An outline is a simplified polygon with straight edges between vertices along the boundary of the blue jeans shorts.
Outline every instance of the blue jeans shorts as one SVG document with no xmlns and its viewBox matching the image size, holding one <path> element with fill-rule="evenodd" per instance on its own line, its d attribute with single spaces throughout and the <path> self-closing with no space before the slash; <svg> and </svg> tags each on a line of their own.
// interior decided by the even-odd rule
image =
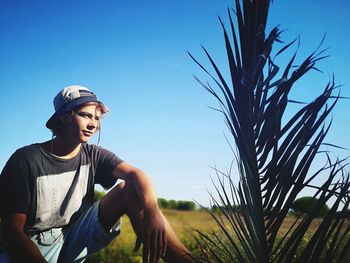
<svg viewBox="0 0 350 263">
<path fill-rule="evenodd" d="M 47 262 L 52 263 L 58 262 L 62 263 L 75 262 L 83 262 L 87 256 L 107 246 L 120 232 L 121 223 L 120 218 L 110 231 L 106 232 L 101 225 L 98 218 L 98 214 L 99 202 L 97 202 L 86 211 L 71 225 L 65 228 L 55 228 L 32 236 L 31 239 L 37 246 Z M 0 262 L 10 262 L 5 252 L 0 253 Z"/>
</svg>

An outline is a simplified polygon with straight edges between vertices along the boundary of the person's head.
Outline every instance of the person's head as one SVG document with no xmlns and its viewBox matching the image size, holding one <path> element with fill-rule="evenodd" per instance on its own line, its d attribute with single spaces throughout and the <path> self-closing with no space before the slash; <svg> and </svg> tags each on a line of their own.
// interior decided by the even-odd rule
<svg viewBox="0 0 350 263">
<path fill-rule="evenodd" d="M 46 123 L 46 127 L 52 131 L 54 136 L 69 137 L 73 139 L 78 138 L 82 142 L 87 142 L 90 137 L 98 130 L 100 129 L 100 119 L 104 113 L 108 112 L 108 110 L 102 102 L 98 100 L 96 95 L 85 87 L 79 86 L 70 86 L 65 88 L 56 95 L 53 102 L 54 104 L 55 112 Z"/>
</svg>

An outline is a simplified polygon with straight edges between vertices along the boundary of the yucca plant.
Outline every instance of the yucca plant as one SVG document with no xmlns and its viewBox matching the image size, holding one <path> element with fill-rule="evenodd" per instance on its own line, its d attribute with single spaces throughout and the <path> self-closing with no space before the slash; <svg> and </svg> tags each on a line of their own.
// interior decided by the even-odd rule
<svg viewBox="0 0 350 263">
<path fill-rule="evenodd" d="M 296 51 L 282 70 L 277 64 L 276 57 L 290 49 L 295 40 L 273 53 L 273 45 L 280 41 L 281 30 L 276 26 L 266 35 L 266 27 L 270 3 L 270 0 L 235 0 L 235 9 L 229 9 L 228 14 L 231 36 L 227 31 L 223 21 L 219 18 L 223 31 L 230 75 L 230 79 L 225 79 L 219 67 L 207 50 L 203 48 L 209 62 L 210 70 L 188 53 L 192 58 L 210 77 L 211 81 L 205 83 L 196 76 L 197 81 L 219 102 L 218 110 L 223 113 L 226 123 L 235 146 L 233 151 L 238 168 L 239 182 L 233 182 L 231 172 L 225 173 L 216 170 L 219 179 L 216 187 L 217 197 L 212 196 L 214 204 L 221 209 L 221 213 L 211 213 L 221 231 L 209 233 L 199 232 L 198 242 L 201 248 L 201 255 L 195 259 L 199 262 L 304 262 L 350 262 L 350 251 L 349 225 L 344 216 L 349 207 L 349 195 L 350 181 L 344 160 L 332 160 L 326 151 L 322 151 L 325 137 L 332 123 L 328 118 L 339 98 L 339 89 L 332 78 L 321 93 L 310 102 L 302 104 L 290 99 L 290 92 L 296 82 L 311 70 L 316 69 L 315 65 L 317 61 L 325 57 L 321 45 L 298 65 L 295 65 Z M 286 219 L 292 204 L 298 196 L 305 188 L 314 188 L 317 201 L 314 213 L 296 218 L 290 228 L 283 233 L 279 230 Z M 332 199 L 331 209 L 324 218 L 318 219 L 319 225 L 310 233 L 309 228 L 317 216 L 318 210 Z M 311 168 L 315 163 L 315 158 L 321 154 L 325 155 L 326 163 L 315 172 Z M 286 116 L 286 107 L 292 103 L 300 105 L 290 118 Z M 315 184 L 315 178 L 325 178 L 321 184 Z"/>
</svg>

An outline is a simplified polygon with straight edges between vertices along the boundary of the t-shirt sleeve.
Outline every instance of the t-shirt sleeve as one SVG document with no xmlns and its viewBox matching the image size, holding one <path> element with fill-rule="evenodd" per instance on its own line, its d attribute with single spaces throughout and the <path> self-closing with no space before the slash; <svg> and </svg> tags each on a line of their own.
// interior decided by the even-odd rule
<svg viewBox="0 0 350 263">
<path fill-rule="evenodd" d="M 119 164 L 123 162 L 120 158 L 113 153 L 101 147 L 97 147 L 97 163 L 98 165 L 96 171 L 95 179 L 95 183 L 102 185 L 105 189 L 109 189 L 110 188 L 116 183 L 117 179 L 113 174 L 113 173 L 115 169 Z"/>
<path fill-rule="evenodd" d="M 1 173 L 0 178 L 0 216 L 2 217 L 6 215 L 17 213 L 23 213 L 27 214 L 29 210 L 30 206 L 30 177 L 28 163 L 25 157 L 18 151 L 13 154 L 7 162 Z"/>
</svg>

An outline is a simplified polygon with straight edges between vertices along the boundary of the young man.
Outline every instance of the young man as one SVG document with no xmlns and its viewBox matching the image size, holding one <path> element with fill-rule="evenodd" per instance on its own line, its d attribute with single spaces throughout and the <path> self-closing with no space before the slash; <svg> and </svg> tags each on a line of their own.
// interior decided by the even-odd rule
<svg viewBox="0 0 350 263">
<path fill-rule="evenodd" d="M 87 256 L 109 244 L 120 233 L 120 217 L 125 213 L 129 217 L 137 237 L 135 250 L 143 243 L 143 262 L 157 262 L 161 256 L 168 262 L 192 262 L 191 256 L 178 239 L 159 209 L 150 179 L 140 170 L 123 161 L 109 151 L 95 145 L 88 144 L 89 139 L 99 130 L 101 118 L 108 110 L 102 102 L 98 100 L 94 93 L 82 86 L 69 86 L 58 93 L 54 100 L 55 112 L 45 125 L 53 131 L 53 139 L 46 142 L 34 144 L 18 149 L 7 162 L 0 176 L 0 212 L 2 228 L 2 242 L 5 250 L 0 257 L 0 261 L 17 262 L 82 262 Z M 99 202 L 93 203 L 94 184 L 99 184 L 107 189 L 114 187 Z M 122 182 L 114 186 L 118 179 L 122 179 Z"/>
</svg>

